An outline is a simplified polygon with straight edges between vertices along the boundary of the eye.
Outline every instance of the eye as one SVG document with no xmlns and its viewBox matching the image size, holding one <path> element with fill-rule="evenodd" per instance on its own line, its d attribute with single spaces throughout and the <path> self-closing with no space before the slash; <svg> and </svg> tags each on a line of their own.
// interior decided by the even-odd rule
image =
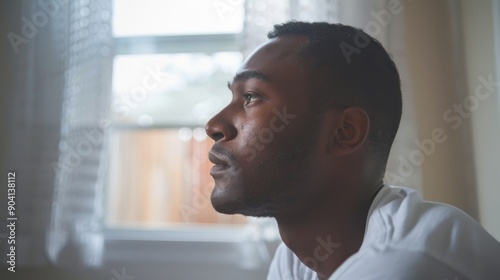
<svg viewBox="0 0 500 280">
<path fill-rule="evenodd" d="M 245 105 L 252 103 L 261 99 L 261 96 L 259 94 L 252 92 L 247 92 L 243 94 L 243 98 L 246 100 Z"/>
</svg>

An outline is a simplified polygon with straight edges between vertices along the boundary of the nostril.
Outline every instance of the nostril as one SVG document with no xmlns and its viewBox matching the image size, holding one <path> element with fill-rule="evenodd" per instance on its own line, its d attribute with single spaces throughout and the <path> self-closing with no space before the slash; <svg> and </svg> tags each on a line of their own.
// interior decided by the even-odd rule
<svg viewBox="0 0 500 280">
<path fill-rule="evenodd" d="M 224 136 L 222 133 L 218 132 L 217 133 L 213 133 L 212 135 L 212 139 L 215 141 L 217 141 L 223 138 Z"/>
</svg>

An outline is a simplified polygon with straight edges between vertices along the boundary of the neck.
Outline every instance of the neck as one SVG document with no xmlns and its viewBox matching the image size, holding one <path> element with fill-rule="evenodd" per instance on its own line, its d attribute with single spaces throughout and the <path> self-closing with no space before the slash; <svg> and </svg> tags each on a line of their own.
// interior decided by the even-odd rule
<svg viewBox="0 0 500 280">
<path fill-rule="evenodd" d="M 383 184 L 379 182 L 370 188 L 370 192 L 364 191 L 356 193 L 338 195 L 323 195 L 320 201 L 316 200 L 307 210 L 298 215 L 294 214 L 276 218 L 282 240 L 297 256 L 303 263 L 317 273 L 319 279 L 326 279 L 349 257 L 358 251 L 363 241 L 368 211 L 376 194 Z M 347 186 L 343 189 L 350 190 L 363 189 Z"/>
</svg>

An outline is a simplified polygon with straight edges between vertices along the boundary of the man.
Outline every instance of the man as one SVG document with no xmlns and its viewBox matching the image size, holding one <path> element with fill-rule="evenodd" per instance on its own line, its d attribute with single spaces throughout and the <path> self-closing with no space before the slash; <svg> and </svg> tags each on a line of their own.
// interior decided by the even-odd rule
<svg viewBox="0 0 500 280">
<path fill-rule="evenodd" d="M 361 30 L 339 24 L 290 22 L 275 27 L 268 35 L 269 40 L 246 58 L 229 86 L 234 99 L 207 123 L 206 132 L 215 142 L 208 158 L 216 165 L 210 171 L 216 183 L 211 198 L 213 207 L 221 213 L 276 218 L 283 242 L 277 250 L 267 279 L 437 279 L 500 279 L 500 244 L 465 213 L 451 206 L 422 201 L 417 193 L 409 189 L 384 185 L 383 180 L 387 158 L 399 125 L 402 105 L 399 74 L 390 57 L 379 43 Z"/>
</svg>

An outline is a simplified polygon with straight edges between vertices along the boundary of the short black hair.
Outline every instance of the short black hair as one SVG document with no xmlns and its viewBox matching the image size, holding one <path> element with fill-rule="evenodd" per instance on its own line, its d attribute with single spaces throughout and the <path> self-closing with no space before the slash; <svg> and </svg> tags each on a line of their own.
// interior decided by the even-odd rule
<svg viewBox="0 0 500 280">
<path fill-rule="evenodd" d="M 331 106 L 342 107 L 358 106 L 366 111 L 370 119 L 370 131 L 367 140 L 372 143 L 380 159 L 386 162 L 400 122 L 402 111 L 402 99 L 400 78 L 395 64 L 380 42 L 360 29 L 349 26 L 324 22 L 307 22 L 291 21 L 281 24 L 275 25 L 273 30 L 267 34 L 269 39 L 284 35 L 304 35 L 309 39 L 302 47 L 300 53 L 314 72 L 324 77 L 323 81 L 324 85 L 323 94 L 317 95 L 319 104 L 326 104 L 319 107 L 321 111 Z"/>
</svg>

